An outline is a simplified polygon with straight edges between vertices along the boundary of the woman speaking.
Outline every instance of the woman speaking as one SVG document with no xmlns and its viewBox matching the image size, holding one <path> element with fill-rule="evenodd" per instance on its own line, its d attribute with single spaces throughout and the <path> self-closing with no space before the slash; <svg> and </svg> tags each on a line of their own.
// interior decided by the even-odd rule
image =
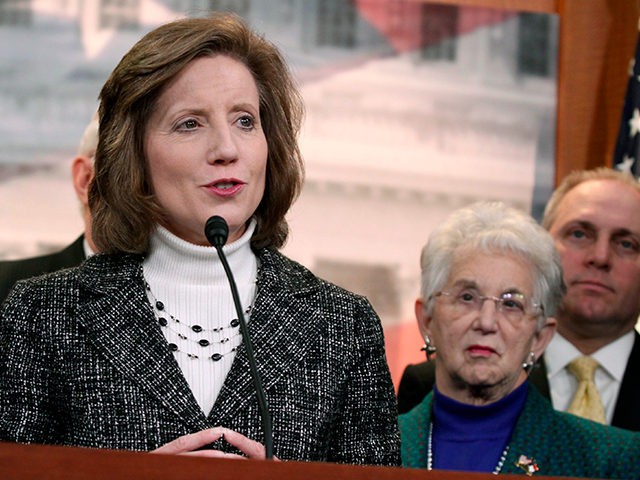
<svg viewBox="0 0 640 480">
<path fill-rule="evenodd" d="M 259 458 L 265 457 L 263 427 L 240 324 L 223 265 L 203 232 L 208 218 L 220 215 L 228 225 L 228 240 L 222 248 L 235 277 L 273 427 L 273 453 L 280 459 L 394 465 L 400 461 L 395 397 L 385 357 L 380 321 L 366 300 L 315 277 L 307 269 L 277 252 L 288 236 L 285 215 L 302 186 L 303 166 L 297 140 L 303 109 L 298 92 L 279 51 L 233 15 L 218 14 L 208 18 L 183 19 L 152 30 L 124 56 L 100 91 L 99 139 L 89 200 L 94 242 L 100 252 L 79 267 L 19 283 L 2 307 L 0 333 L 0 440 L 204 455 L 238 454 Z"/>
</svg>

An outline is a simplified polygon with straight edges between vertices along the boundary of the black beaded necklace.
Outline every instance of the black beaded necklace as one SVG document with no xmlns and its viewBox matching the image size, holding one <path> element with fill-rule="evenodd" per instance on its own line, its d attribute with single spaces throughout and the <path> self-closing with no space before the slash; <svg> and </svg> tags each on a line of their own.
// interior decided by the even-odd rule
<svg viewBox="0 0 640 480">
<path fill-rule="evenodd" d="M 235 352 L 242 342 L 242 337 L 239 329 L 240 321 L 236 318 L 232 319 L 227 326 L 223 326 L 211 328 L 205 328 L 197 324 L 189 324 L 182 321 L 167 311 L 164 303 L 156 298 L 149 285 L 145 280 L 145 287 L 151 303 L 154 315 L 158 323 L 162 328 L 170 330 L 181 340 L 191 342 L 203 348 L 218 345 L 234 345 L 225 351 L 203 354 L 199 354 L 182 350 L 176 343 L 168 342 L 168 349 L 175 354 L 181 353 L 192 359 L 208 359 L 217 362 L 230 353 Z M 251 311 L 251 305 L 243 312 L 247 318 Z M 186 333 L 195 334 L 195 336 L 191 336 Z"/>
</svg>

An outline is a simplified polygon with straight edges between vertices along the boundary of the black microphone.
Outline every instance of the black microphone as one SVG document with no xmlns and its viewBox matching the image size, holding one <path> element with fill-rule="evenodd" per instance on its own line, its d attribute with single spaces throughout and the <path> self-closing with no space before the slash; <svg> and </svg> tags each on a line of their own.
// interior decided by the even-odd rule
<svg viewBox="0 0 640 480">
<path fill-rule="evenodd" d="M 221 247 L 225 244 L 228 237 L 228 225 L 225 219 L 217 215 L 209 218 L 205 225 L 205 235 L 210 244 L 216 248 Z"/>
<path fill-rule="evenodd" d="M 262 423 L 264 435 L 265 455 L 266 459 L 272 459 L 273 455 L 273 439 L 271 419 L 260 375 L 257 369 L 255 358 L 251 341 L 241 305 L 237 288 L 233 275 L 222 248 L 228 237 L 228 225 L 225 219 L 219 216 L 212 216 L 206 222 L 204 230 L 205 235 L 210 244 L 215 247 L 219 257 L 223 265 L 229 283 L 240 325 L 241 332 L 245 345 L 249 367 L 257 397 Z"/>
</svg>

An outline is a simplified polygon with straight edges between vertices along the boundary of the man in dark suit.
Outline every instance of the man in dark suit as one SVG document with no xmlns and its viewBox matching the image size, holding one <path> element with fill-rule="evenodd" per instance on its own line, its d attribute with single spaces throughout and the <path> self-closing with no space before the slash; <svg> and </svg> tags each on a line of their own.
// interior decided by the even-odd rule
<svg viewBox="0 0 640 480">
<path fill-rule="evenodd" d="M 554 238 L 562 261 L 567 292 L 558 315 L 558 330 L 537 367 L 531 373 L 531 382 L 550 400 L 556 409 L 572 411 L 571 405 L 579 384 L 569 365 L 576 358 L 586 356 L 597 360 L 597 365 L 593 379 L 604 410 L 604 423 L 640 432 L 640 336 L 634 327 L 640 314 L 640 184 L 631 176 L 606 168 L 590 171 L 575 172 L 568 176 L 555 191 L 546 208 L 542 224 Z M 399 387 L 398 396 L 400 414 L 410 410 L 431 390 L 435 379 L 432 361 L 406 367 Z"/>
<path fill-rule="evenodd" d="M 81 235 L 71 244 L 61 251 L 46 255 L 10 261 L 4 261 L 0 262 L 0 304 L 6 298 L 14 284 L 19 280 L 32 277 L 62 269 L 79 265 L 84 259 L 86 255 L 83 247 L 85 235 Z"/>
<path fill-rule="evenodd" d="M 90 216 L 88 206 L 88 186 L 93 174 L 93 159 L 97 145 L 98 135 L 98 117 L 95 113 L 83 134 L 79 147 L 77 156 L 73 159 L 71 168 L 73 185 L 77 196 L 81 203 L 85 232 L 72 243 L 61 251 L 45 255 L 16 260 L 0 261 L 0 305 L 5 299 L 17 281 L 62 269 L 77 266 L 90 254 L 95 251 L 90 232 Z"/>
</svg>

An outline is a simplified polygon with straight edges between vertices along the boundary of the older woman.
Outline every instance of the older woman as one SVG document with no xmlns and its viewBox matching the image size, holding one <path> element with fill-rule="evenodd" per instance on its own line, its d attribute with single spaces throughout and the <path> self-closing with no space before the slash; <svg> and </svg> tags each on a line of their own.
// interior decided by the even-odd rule
<svg viewBox="0 0 640 480">
<path fill-rule="evenodd" d="M 432 234 L 421 255 L 422 281 L 421 298 L 416 301 L 416 314 L 429 356 L 435 355 L 435 388 L 420 405 L 400 417 L 403 464 L 408 467 L 501 473 L 515 473 L 610 478 L 640 478 L 640 435 L 599 424 L 557 411 L 527 382 L 528 374 L 552 337 L 557 323 L 553 318 L 564 289 L 560 262 L 551 237 L 527 215 L 498 203 L 480 203 L 456 212 Z"/>
<path fill-rule="evenodd" d="M 218 439 L 213 448 L 259 458 L 265 455 L 259 409 L 248 366 L 247 346 L 243 342 L 224 269 L 204 233 L 205 222 L 214 214 L 226 218 L 230 232 L 223 250 L 233 271 L 273 421 L 274 454 L 283 459 L 395 465 L 400 461 L 395 396 L 386 363 L 381 325 L 368 301 L 321 280 L 277 251 L 288 235 L 285 215 L 301 187 L 303 171 L 297 138 L 303 108 L 289 72 L 277 48 L 247 28 L 236 16 L 220 14 L 210 18 L 184 19 L 160 27 L 146 35 L 122 59 L 100 92 L 99 139 L 90 196 L 93 238 L 100 253 L 79 267 L 18 284 L 1 310 L 0 339 L 0 436 L 2 440 L 207 455 L 217 455 L 216 450 L 197 450 Z"/>
</svg>

